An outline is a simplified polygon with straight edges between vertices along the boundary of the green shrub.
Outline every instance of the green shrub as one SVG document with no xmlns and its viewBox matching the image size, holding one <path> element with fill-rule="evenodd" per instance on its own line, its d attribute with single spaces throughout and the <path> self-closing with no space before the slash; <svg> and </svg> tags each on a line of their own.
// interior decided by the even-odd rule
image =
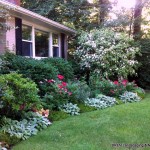
<svg viewBox="0 0 150 150">
<path fill-rule="evenodd" d="M 49 119 L 52 121 L 57 121 L 68 118 L 69 116 L 70 118 L 70 115 L 62 111 L 51 111 L 49 115 Z"/>
<path fill-rule="evenodd" d="M 57 68 L 59 74 L 63 75 L 66 81 L 69 79 L 73 79 L 74 75 L 73 72 L 73 68 L 71 64 L 71 63 L 68 62 L 68 61 L 61 58 L 45 58 L 47 59 L 42 59 L 42 63 L 43 62 L 46 64 L 54 66 L 56 68 Z"/>
<path fill-rule="evenodd" d="M 1 66 L 0 73 L 4 74 L 12 72 L 16 72 L 23 75 L 23 77 L 29 78 L 33 80 L 38 86 L 38 87 L 40 90 L 40 95 L 43 96 L 44 96 L 46 92 L 45 89 L 41 88 L 40 83 L 44 81 L 46 80 L 44 79 L 56 79 L 57 73 L 58 75 L 58 70 L 53 66 L 51 64 L 47 64 L 40 60 L 37 60 L 32 58 L 28 58 L 20 56 L 15 55 L 10 53 L 7 53 L 1 57 L 2 61 Z"/>
<path fill-rule="evenodd" d="M 90 112 L 96 110 L 96 108 L 95 107 L 87 106 L 84 104 L 78 104 L 78 106 L 80 109 L 80 113 Z"/>
<path fill-rule="evenodd" d="M 31 109 L 33 108 L 31 107 L 39 107 L 40 105 L 40 100 L 38 95 L 38 91 L 37 87 L 35 83 L 29 79 L 25 78 L 22 78 L 22 76 L 16 73 L 9 73 L 11 74 L 0 75 L 0 87 L 1 91 L 0 98 L 0 109 L 1 115 L 5 115 L 6 116 L 15 118 L 16 116 L 20 116 L 22 113 Z"/>
<path fill-rule="evenodd" d="M 5 142 L 6 143 L 10 146 L 17 144 L 19 141 L 20 143 L 20 139 L 16 138 L 15 136 L 11 136 L 7 133 L 5 133 L 1 131 L 0 132 L 0 140 L 1 142 Z"/>
<path fill-rule="evenodd" d="M 145 92 L 142 88 L 138 87 L 132 91 L 136 93 L 137 93 L 138 96 L 142 99 L 146 98 L 145 97 Z"/>
<path fill-rule="evenodd" d="M 145 89 L 150 89 L 150 51 L 148 52 L 142 52 L 142 56 L 140 57 L 138 57 L 138 61 L 142 64 L 141 65 L 138 70 L 138 77 L 135 78 L 137 78 L 137 82 L 139 86 Z"/>
<path fill-rule="evenodd" d="M 74 103 L 78 103 L 81 102 L 81 103 L 89 97 L 90 97 L 91 93 L 91 90 L 85 81 L 73 80 L 75 81 L 69 81 L 67 85 L 68 90 L 71 91 L 72 95 L 71 93 L 69 101 Z"/>
</svg>

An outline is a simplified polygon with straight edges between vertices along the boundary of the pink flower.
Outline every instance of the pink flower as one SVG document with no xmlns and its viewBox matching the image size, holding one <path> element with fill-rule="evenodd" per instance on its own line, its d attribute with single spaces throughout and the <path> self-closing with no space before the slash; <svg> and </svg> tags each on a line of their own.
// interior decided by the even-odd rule
<svg viewBox="0 0 150 150">
<path fill-rule="evenodd" d="M 110 92 L 114 94 L 115 93 L 114 90 L 110 90 Z"/>
<path fill-rule="evenodd" d="M 118 85 L 120 83 L 117 81 L 112 82 L 116 85 Z"/>
<path fill-rule="evenodd" d="M 67 92 L 68 92 L 68 89 L 65 88 L 64 91 Z"/>
<path fill-rule="evenodd" d="M 57 77 L 59 80 L 63 80 L 64 78 L 65 77 L 61 75 L 57 75 Z"/>
<path fill-rule="evenodd" d="M 125 87 L 126 86 L 128 82 L 128 80 L 123 80 L 122 83 Z"/>
<path fill-rule="evenodd" d="M 67 85 L 67 83 L 66 82 L 62 82 L 62 84 L 65 88 Z"/>
<path fill-rule="evenodd" d="M 62 89 L 63 87 L 63 85 L 59 84 L 58 83 L 58 88 Z"/>
<path fill-rule="evenodd" d="M 68 92 L 69 97 L 71 94 L 72 96 L 72 92 Z"/>
</svg>

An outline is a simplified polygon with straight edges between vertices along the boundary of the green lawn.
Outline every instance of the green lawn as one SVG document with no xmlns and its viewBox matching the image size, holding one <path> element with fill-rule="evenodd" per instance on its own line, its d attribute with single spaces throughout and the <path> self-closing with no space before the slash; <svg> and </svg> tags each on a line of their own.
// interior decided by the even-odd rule
<svg viewBox="0 0 150 150">
<path fill-rule="evenodd" d="M 143 144 L 145 143 L 150 144 L 150 94 L 147 94 L 145 99 L 140 102 L 124 104 L 102 110 L 82 114 L 79 116 L 71 117 L 61 121 L 57 121 L 53 123 L 50 127 L 45 130 L 41 132 L 36 136 L 32 137 L 29 139 L 20 143 L 13 148 L 13 150 L 109 150 L 117 148 L 112 146 L 113 143 Z M 150 149 L 150 147 L 145 148 L 138 148 L 138 150 L 142 149 Z M 125 149 L 120 147 L 116 149 Z"/>
</svg>

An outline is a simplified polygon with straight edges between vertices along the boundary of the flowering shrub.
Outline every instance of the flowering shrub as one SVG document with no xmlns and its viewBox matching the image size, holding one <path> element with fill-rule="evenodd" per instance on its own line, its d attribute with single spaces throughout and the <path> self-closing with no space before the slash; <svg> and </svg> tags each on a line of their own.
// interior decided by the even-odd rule
<svg viewBox="0 0 150 150">
<path fill-rule="evenodd" d="M 65 112 L 71 115 L 79 115 L 80 108 L 76 105 L 78 104 L 66 103 L 68 104 L 65 104 L 59 107 L 60 110 Z"/>
<path fill-rule="evenodd" d="M 119 95 L 123 94 L 126 91 L 134 91 L 138 88 L 139 88 L 135 83 L 135 81 L 131 82 L 130 82 L 127 80 L 126 79 L 113 81 L 104 79 L 100 79 L 99 77 L 93 77 L 90 81 L 91 90 L 92 88 L 95 92 L 96 91 L 94 95 L 95 96 L 97 95 L 95 94 L 100 94 L 100 93 L 108 96 L 119 97 Z"/>
<path fill-rule="evenodd" d="M 88 33 L 89 32 L 82 32 L 80 36 L 78 38 L 78 43 L 79 47 L 77 49 L 74 54 L 75 59 L 79 60 L 80 65 L 83 70 L 88 70 L 93 71 L 100 74 L 101 76 L 105 77 L 116 76 L 121 77 L 126 77 L 131 74 L 135 74 L 135 69 L 137 68 L 138 64 L 138 63 L 135 59 L 136 55 L 139 54 L 139 49 L 132 38 L 129 38 L 127 34 L 122 33 L 118 33 L 108 29 L 104 29 L 98 30 L 95 29 Z"/>
<path fill-rule="evenodd" d="M 141 98 L 137 95 L 137 93 L 130 92 L 126 91 L 124 94 L 120 95 L 120 98 L 124 103 L 129 102 L 136 102 L 140 101 Z"/>
<path fill-rule="evenodd" d="M 116 104 L 116 99 L 115 98 L 103 95 L 99 94 L 101 95 L 99 95 L 95 98 L 89 98 L 85 101 L 85 105 L 94 107 L 98 109 L 103 109 L 109 107 L 110 107 Z"/>
<path fill-rule="evenodd" d="M 57 75 L 58 80 L 56 80 L 50 79 L 45 81 L 45 83 L 40 83 L 43 84 L 43 88 L 45 87 L 47 88 L 47 92 L 44 97 L 43 100 L 46 104 L 45 107 L 52 109 L 58 109 L 59 106 L 66 103 L 67 101 L 68 103 L 69 98 L 72 94 L 72 92 L 68 90 L 67 85 L 67 83 L 63 81 L 64 77 L 65 76 L 58 74 L 60 75 Z"/>
</svg>

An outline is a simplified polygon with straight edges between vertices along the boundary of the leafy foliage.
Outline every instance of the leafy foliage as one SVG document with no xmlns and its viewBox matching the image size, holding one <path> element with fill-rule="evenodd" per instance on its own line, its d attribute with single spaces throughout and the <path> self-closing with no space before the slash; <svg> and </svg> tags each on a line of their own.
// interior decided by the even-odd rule
<svg viewBox="0 0 150 150">
<path fill-rule="evenodd" d="M 79 106 L 78 108 L 77 104 L 76 104 L 69 103 L 65 104 L 59 107 L 60 110 L 65 112 L 71 115 L 79 115 L 79 110 L 80 112 Z"/>
<path fill-rule="evenodd" d="M 46 91 L 40 87 L 40 81 L 45 81 L 45 79 L 50 78 L 51 78 L 55 79 L 56 75 L 57 75 L 58 71 L 54 66 L 45 63 L 40 60 L 36 60 L 32 58 L 28 58 L 20 56 L 16 56 L 16 55 L 9 53 L 7 53 L 1 57 L 2 61 L 1 64 L 1 68 L 0 72 L 3 74 L 9 73 L 12 72 L 18 72 L 18 73 L 23 75 L 23 77 L 29 78 L 33 80 L 38 86 L 39 90 L 40 88 L 40 93 L 38 93 L 42 96 L 45 95 Z"/>
<path fill-rule="evenodd" d="M 65 60 L 62 58 L 44 58 L 46 59 L 42 59 L 42 63 L 43 62 L 46 64 L 51 65 L 56 67 L 54 68 L 57 68 L 59 72 L 60 75 L 61 73 L 64 77 L 66 81 L 73 78 L 74 76 L 73 72 L 73 68 L 71 64 L 72 63 L 70 63 L 66 60 Z"/>
<path fill-rule="evenodd" d="M 3 118 L 3 125 L 2 130 L 4 133 L 8 133 L 11 136 L 17 137 L 19 139 L 25 140 L 31 136 L 34 135 L 36 135 L 38 131 L 42 130 L 43 129 L 47 128 L 47 126 L 51 124 L 48 119 L 44 117 L 41 115 L 33 113 L 28 113 L 26 117 L 28 118 L 26 119 L 21 120 L 23 121 L 12 120 L 8 118 Z"/>
<path fill-rule="evenodd" d="M 78 106 L 80 109 L 80 113 L 82 113 L 94 111 L 96 110 L 96 108 L 89 106 L 88 106 L 83 103 L 79 103 Z"/>
<path fill-rule="evenodd" d="M 62 111 L 51 111 L 49 116 L 49 120 L 53 121 L 57 121 L 68 118 L 70 115 L 71 114 L 68 114 Z"/>
<path fill-rule="evenodd" d="M 81 103 L 89 97 L 91 93 L 91 90 L 85 81 L 73 80 L 75 81 L 69 81 L 67 85 L 68 90 L 72 92 L 72 94 L 70 96 L 70 101 L 72 102 L 76 102 L 74 103 L 78 102 L 82 102 Z"/>
<path fill-rule="evenodd" d="M 145 89 L 150 89 L 150 66 L 149 68 L 150 64 L 150 60 L 149 62 L 150 58 L 150 53 L 148 52 L 143 52 L 141 57 L 138 58 L 138 59 L 141 64 L 141 65 L 138 70 L 138 77 L 136 77 L 137 79 L 138 85 Z"/>
<path fill-rule="evenodd" d="M 131 92 L 127 92 L 127 90 L 124 94 L 120 95 L 120 98 L 124 103 L 129 102 L 136 102 L 140 101 L 141 98 L 135 93 Z"/>
<path fill-rule="evenodd" d="M 86 0 L 71 0 L 67 1 L 59 0 L 55 1 L 51 0 L 43 1 L 32 0 L 34 1 L 26 0 L 22 0 L 22 6 L 28 9 L 37 13 L 53 20 L 61 23 L 70 27 L 77 29 L 81 29 L 90 28 L 93 26 L 97 26 L 97 20 L 98 8 L 96 9 L 100 5 L 94 5 L 94 6 L 91 4 Z M 93 12 L 97 14 L 96 15 L 91 17 L 90 15 L 92 11 Z M 93 19 L 91 22 L 90 18 Z M 95 7 L 95 8 L 94 10 L 93 7 Z"/>
<path fill-rule="evenodd" d="M 57 110 L 60 105 L 67 103 L 69 99 L 72 94 L 72 92 L 68 90 L 67 85 L 67 83 L 62 80 L 64 80 L 64 76 L 60 75 L 57 75 L 58 79 L 57 80 L 49 79 L 44 82 L 41 83 L 41 86 L 44 90 L 45 88 L 46 93 L 44 97 L 43 98 L 43 102 L 45 103 L 45 107 L 49 108 L 50 109 L 55 109 Z"/>
<path fill-rule="evenodd" d="M 96 108 L 99 109 L 103 109 L 109 107 L 110 107 L 116 104 L 116 102 L 115 98 L 107 96 L 101 94 L 99 95 L 95 98 L 89 98 L 85 101 L 85 105 L 91 106 Z"/>
<path fill-rule="evenodd" d="M 1 115 L 9 116 L 14 118 L 22 113 L 31 109 L 33 108 L 31 107 L 39 107 L 40 105 L 40 100 L 38 95 L 38 91 L 37 87 L 35 83 L 29 79 L 24 78 L 20 75 L 16 73 L 9 73 L 11 74 L 0 75 L 0 87 L 1 91 L 0 104 L 0 109 Z"/>
<path fill-rule="evenodd" d="M 16 144 L 21 141 L 19 140 L 21 139 L 19 139 L 14 136 L 13 136 L 9 137 L 11 136 L 7 133 L 3 133 L 5 132 L 0 131 L 0 139 L 1 143 L 3 140 L 6 144 L 7 142 L 7 146 L 9 144 L 11 146 Z M 1 145 L 0 147 L 1 149 Z"/>
<path fill-rule="evenodd" d="M 123 79 L 124 80 L 119 79 L 121 80 L 110 81 L 112 80 L 107 80 L 96 75 L 92 75 L 90 78 L 90 84 L 89 84 L 92 90 L 92 96 L 96 96 L 96 95 L 101 93 L 102 94 L 106 95 L 107 96 L 118 97 L 119 99 L 119 95 L 123 94 L 126 91 L 135 91 L 139 88 L 135 83 L 135 81 L 131 82 L 128 82 L 130 81 Z"/>
<path fill-rule="evenodd" d="M 126 34 L 113 32 L 112 30 L 106 29 L 102 29 L 100 30 L 92 30 L 90 33 L 86 32 L 82 32 L 80 36 L 78 38 L 78 42 L 79 46 L 75 52 L 74 55 L 77 60 L 79 60 L 80 65 L 82 69 L 87 70 L 93 71 L 100 74 L 101 76 L 108 77 L 115 76 L 113 75 L 120 77 L 127 77 L 127 75 L 131 74 L 135 74 L 135 69 L 137 69 L 138 62 L 135 60 L 135 56 L 139 53 L 139 49 L 133 40 L 133 39 L 129 38 Z"/>
</svg>

